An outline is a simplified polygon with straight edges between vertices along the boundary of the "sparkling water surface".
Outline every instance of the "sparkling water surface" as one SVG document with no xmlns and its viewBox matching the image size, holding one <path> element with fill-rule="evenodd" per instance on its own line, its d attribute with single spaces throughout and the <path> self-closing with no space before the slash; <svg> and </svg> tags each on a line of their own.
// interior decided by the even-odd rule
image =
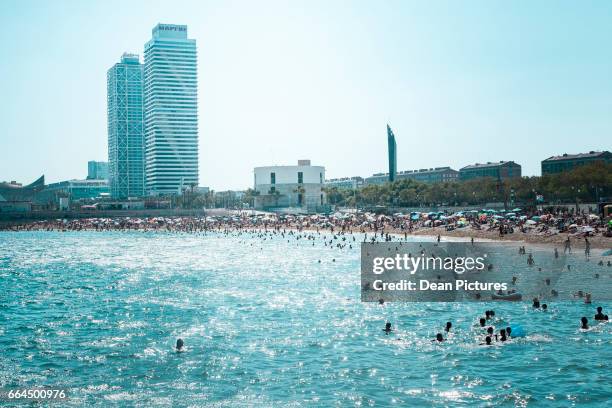
<svg viewBox="0 0 612 408">
<path fill-rule="evenodd" d="M 611 315 L 612 303 L 549 302 L 549 312 L 533 311 L 529 303 L 420 303 L 366 304 L 360 302 L 359 236 L 352 249 L 325 248 L 320 237 L 313 241 L 291 237 L 262 240 L 253 234 L 236 236 L 149 232 L 0 232 L 0 388 L 59 386 L 69 388 L 70 399 L 61 406 L 537 406 L 611 406 L 612 326 L 592 320 L 597 304 Z M 519 323 L 528 331 L 528 337 L 492 347 L 481 346 L 482 330 L 474 326 L 485 310 L 495 308 L 498 328 Z M 602 282 L 609 285 L 612 268 L 575 256 L 575 273 L 600 273 Z M 454 326 L 447 342 L 439 344 L 430 341 L 449 319 Z M 588 316 L 592 327 L 588 332 L 579 330 L 580 316 Z M 186 352 L 176 353 L 173 347 L 178 337 L 185 339 Z M 389 320 L 395 331 L 387 336 L 382 330 Z"/>
</svg>

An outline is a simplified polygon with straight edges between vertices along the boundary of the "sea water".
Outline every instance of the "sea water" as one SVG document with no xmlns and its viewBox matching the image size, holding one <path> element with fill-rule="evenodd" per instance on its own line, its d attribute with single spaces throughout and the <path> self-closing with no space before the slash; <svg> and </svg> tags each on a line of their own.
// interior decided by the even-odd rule
<svg viewBox="0 0 612 408">
<path fill-rule="evenodd" d="M 548 312 L 534 311 L 529 303 L 361 303 L 359 236 L 351 249 L 325 246 L 319 235 L 315 241 L 278 236 L 264 240 L 252 234 L 226 236 L 220 233 L 196 234 L 149 232 L 0 232 L 0 388 L 61 387 L 68 389 L 69 397 L 61 406 L 526 406 L 610 406 L 612 395 L 612 325 L 594 322 L 595 306 L 600 305 L 612 316 L 612 303 L 550 302 Z M 528 332 L 527 337 L 488 347 L 479 345 L 485 336 L 475 325 L 486 309 L 496 310 L 496 329 L 519 323 Z M 585 261 L 582 253 L 573 259 L 575 273 L 600 274 L 601 284 L 610 284 L 612 268 Z M 447 341 L 440 344 L 431 341 L 448 320 L 454 323 Z M 184 338 L 186 351 L 179 354 L 173 349 L 177 338 Z M 580 316 L 588 316 L 592 330 L 579 330 Z M 394 331 L 388 335 L 381 329 L 391 321 Z"/>
</svg>

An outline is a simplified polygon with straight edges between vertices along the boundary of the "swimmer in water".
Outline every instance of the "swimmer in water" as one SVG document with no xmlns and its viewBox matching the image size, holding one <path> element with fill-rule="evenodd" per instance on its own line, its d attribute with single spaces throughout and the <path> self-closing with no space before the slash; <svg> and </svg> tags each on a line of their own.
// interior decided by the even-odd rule
<svg viewBox="0 0 612 408">
<path fill-rule="evenodd" d="M 547 309 L 547 304 L 542 304 L 541 309 L 544 311 L 548 310 Z"/>
<path fill-rule="evenodd" d="M 493 326 L 492 328 L 491 326 L 487 328 L 487 333 L 490 335 L 492 335 L 494 331 Z"/>
<path fill-rule="evenodd" d="M 436 335 L 436 339 L 431 341 L 443 342 L 444 340 L 444 339 L 441 333 L 439 333 Z"/>
<path fill-rule="evenodd" d="M 388 335 L 391 331 L 392 333 L 391 323 L 389 322 L 387 322 L 385 326 L 385 329 L 382 330 Z"/>
<path fill-rule="evenodd" d="M 605 319 L 605 315 L 602 312 L 602 307 L 600 306 L 601 307 L 597 307 L 597 314 L 595 314 L 594 319 L 597 320 L 603 320 Z"/>
<path fill-rule="evenodd" d="M 501 340 L 503 342 L 507 340 L 506 334 L 506 330 L 505 329 L 501 329 L 500 332 L 500 342 Z"/>
<path fill-rule="evenodd" d="M 479 322 L 480 326 L 480 327 L 484 327 L 486 322 L 486 319 L 484 318 L 480 318 Z"/>
<path fill-rule="evenodd" d="M 481 344 L 481 345 L 485 345 L 490 346 L 492 340 L 490 336 L 486 336 L 485 340 L 485 344 Z"/>
<path fill-rule="evenodd" d="M 506 332 L 508 337 L 510 337 L 512 329 L 510 329 L 512 328 L 508 326 L 507 328 L 506 326 Z"/>
<path fill-rule="evenodd" d="M 445 331 L 448 333 L 452 327 L 452 323 L 450 321 L 446 323 Z"/>
<path fill-rule="evenodd" d="M 581 329 L 585 329 L 585 330 L 589 328 L 588 325 L 588 319 L 586 317 L 582 317 L 581 320 Z"/>
<path fill-rule="evenodd" d="M 532 307 L 535 308 L 540 308 L 540 303 L 538 299 L 539 298 L 535 298 L 533 299 L 533 303 Z"/>
<path fill-rule="evenodd" d="M 184 343 L 183 339 L 179 338 L 176 342 L 176 351 L 179 352 L 183 351 Z"/>
</svg>

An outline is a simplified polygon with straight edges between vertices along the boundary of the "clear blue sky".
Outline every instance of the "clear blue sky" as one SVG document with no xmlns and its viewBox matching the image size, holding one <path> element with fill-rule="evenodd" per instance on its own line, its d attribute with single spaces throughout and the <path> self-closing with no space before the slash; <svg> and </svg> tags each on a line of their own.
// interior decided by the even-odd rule
<svg viewBox="0 0 612 408">
<path fill-rule="evenodd" d="M 198 42 L 199 73 L 200 183 L 218 189 L 242 189 L 252 185 L 252 167 L 260 165 L 291 164 L 304 157 L 327 167 L 327 177 L 367 175 L 386 170 L 386 122 L 390 123 L 397 137 L 399 170 L 449 165 L 456 168 L 475 162 L 514 160 L 521 164 L 525 175 L 540 174 L 540 160 L 554 154 L 612 148 L 612 1 L 311 1 L 91 1 L 4 1 L 0 15 L 3 37 L 0 47 L 0 124 L 0 180 L 31 181 L 44 172 L 48 182 L 85 177 L 87 160 L 107 160 L 106 104 L 106 72 L 125 51 L 141 53 L 155 23 L 188 24 L 189 36 Z"/>
</svg>

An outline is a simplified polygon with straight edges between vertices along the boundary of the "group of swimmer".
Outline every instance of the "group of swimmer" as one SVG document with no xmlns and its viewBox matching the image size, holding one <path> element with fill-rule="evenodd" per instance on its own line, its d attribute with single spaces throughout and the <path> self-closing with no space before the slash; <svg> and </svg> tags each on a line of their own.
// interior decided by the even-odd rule
<svg viewBox="0 0 612 408">
<path fill-rule="evenodd" d="M 505 342 L 510 338 L 512 330 L 510 326 L 500 329 L 499 334 L 495 333 L 493 326 L 486 327 L 486 333 L 485 342 L 480 345 L 491 345 L 493 337 L 496 342 Z M 494 310 L 485 310 L 485 316 L 479 319 L 479 324 L 481 328 L 485 328 L 487 321 L 493 319 L 495 312 Z M 442 343 L 446 340 L 442 332 L 438 332 L 432 342 Z M 393 331 L 391 322 L 386 322 L 383 332 L 388 335 Z M 444 328 L 444 332 L 448 334 L 450 333 L 453 326 L 451 321 L 447 321 Z"/>
<path fill-rule="evenodd" d="M 496 334 L 493 326 L 487 324 L 487 322 L 495 317 L 495 310 L 486 310 L 484 317 L 479 318 L 479 328 L 485 328 L 486 332 L 483 343 L 479 344 L 483 346 L 488 346 L 492 345 L 493 341 L 498 342 L 507 342 L 512 336 L 512 327 L 510 326 L 501 329 Z M 600 321 L 609 321 L 609 316 L 603 313 L 603 308 L 599 306 L 593 320 Z M 535 309 L 547 310 L 547 304 L 540 304 L 539 300 L 535 297 L 532 307 Z M 438 332 L 432 342 L 442 343 L 446 340 L 442 332 Z M 391 322 L 386 322 L 383 332 L 388 335 L 393 331 Z M 585 330 L 589 329 L 587 317 L 581 317 L 581 329 Z M 453 326 L 451 321 L 447 321 L 444 330 L 446 333 L 450 333 Z"/>
<path fill-rule="evenodd" d="M 608 315 L 604 314 L 603 313 L 603 309 L 601 306 L 597 307 L 597 312 L 594 317 L 594 320 L 599 321 L 609 321 L 609 319 Z M 589 329 L 587 316 L 586 318 L 584 315 L 581 319 L 581 329 L 585 330 Z"/>
</svg>

